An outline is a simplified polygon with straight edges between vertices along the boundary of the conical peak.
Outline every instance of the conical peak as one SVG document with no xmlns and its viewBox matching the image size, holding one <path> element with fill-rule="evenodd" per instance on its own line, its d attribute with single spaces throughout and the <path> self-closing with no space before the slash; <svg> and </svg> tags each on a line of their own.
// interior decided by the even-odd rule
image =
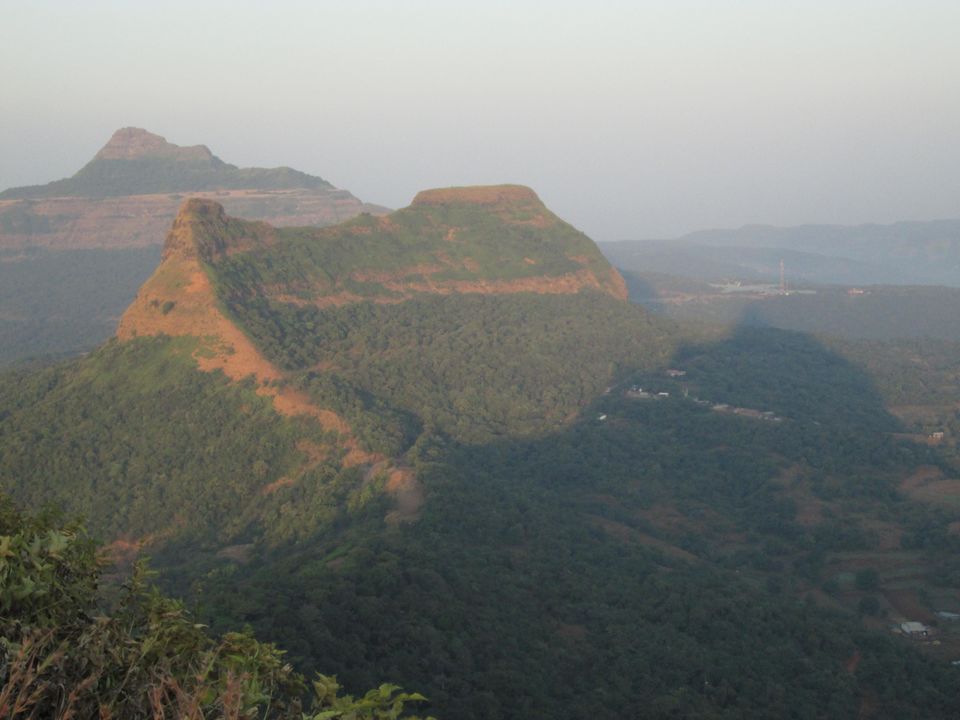
<svg viewBox="0 0 960 720">
<path fill-rule="evenodd" d="M 174 256 L 209 259 L 224 250 L 226 237 L 227 217 L 221 204 L 207 199 L 191 198 L 183 203 L 167 236 L 163 252 L 164 259 Z"/>
<path fill-rule="evenodd" d="M 265 247 L 276 239 L 276 229 L 266 223 L 242 220 L 228 216 L 222 205 L 209 199 L 191 198 L 182 204 L 167 237 L 162 256 L 164 260 L 173 257 L 184 259 L 198 259 L 208 263 L 213 263 L 230 254 Z"/>
<path fill-rule="evenodd" d="M 413 200 L 412 207 L 425 206 L 464 204 L 491 206 L 526 206 L 533 205 L 542 206 L 542 202 L 533 190 L 525 186 L 507 185 L 476 186 L 441 188 L 420 191 Z"/>
<path fill-rule="evenodd" d="M 132 160 L 156 157 L 173 157 L 186 160 L 212 160 L 213 156 L 209 149 L 204 146 L 181 147 L 166 141 L 166 139 L 141 128 L 127 127 L 116 131 L 108 142 L 95 156 L 95 160 Z"/>
<path fill-rule="evenodd" d="M 181 223 L 218 221 L 223 223 L 226 217 L 225 210 L 222 204 L 212 200 L 203 198 L 190 198 L 183 202 L 174 221 L 174 227 Z"/>
</svg>

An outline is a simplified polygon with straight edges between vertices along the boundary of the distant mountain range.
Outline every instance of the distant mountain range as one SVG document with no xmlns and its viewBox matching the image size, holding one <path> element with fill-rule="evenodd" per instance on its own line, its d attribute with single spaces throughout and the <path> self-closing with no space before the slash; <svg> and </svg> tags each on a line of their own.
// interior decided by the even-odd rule
<svg viewBox="0 0 960 720">
<path fill-rule="evenodd" d="M 655 272 L 710 281 L 735 280 L 779 282 L 779 261 L 784 260 L 786 276 L 791 284 L 880 284 L 960 286 L 960 219 L 925 222 L 904 222 L 887 225 L 838 226 L 834 225 L 808 225 L 790 228 L 748 226 L 734 230 L 714 230 L 700 231 L 671 240 L 603 242 L 601 248 L 614 264 L 626 270 L 638 272 Z"/>
</svg>

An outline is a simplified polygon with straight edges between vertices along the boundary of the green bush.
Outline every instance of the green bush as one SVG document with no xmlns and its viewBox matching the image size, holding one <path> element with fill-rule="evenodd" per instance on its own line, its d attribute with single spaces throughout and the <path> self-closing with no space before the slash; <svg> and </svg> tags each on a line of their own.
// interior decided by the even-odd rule
<svg viewBox="0 0 960 720">
<path fill-rule="evenodd" d="M 313 683 L 312 710 L 302 714 L 308 684 L 283 658 L 283 652 L 271 644 L 259 643 L 248 631 L 227 633 L 216 639 L 192 619 L 181 603 L 166 597 L 148 586 L 145 566 L 139 563 L 115 604 L 106 603 L 97 591 L 102 566 L 82 528 L 50 514 L 30 516 L 18 512 L 6 497 L 0 495 L 0 718 L 7 718 L 182 718 L 241 718 L 378 720 L 402 717 L 405 704 L 425 700 L 421 695 L 400 693 L 396 686 L 382 685 L 359 699 L 340 695 L 337 679 L 321 675 Z"/>
</svg>

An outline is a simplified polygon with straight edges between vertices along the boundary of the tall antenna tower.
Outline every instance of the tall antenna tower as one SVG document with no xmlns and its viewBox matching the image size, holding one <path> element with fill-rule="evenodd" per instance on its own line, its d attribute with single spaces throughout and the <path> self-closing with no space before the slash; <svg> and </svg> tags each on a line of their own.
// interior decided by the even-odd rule
<svg viewBox="0 0 960 720">
<path fill-rule="evenodd" d="M 784 261 L 782 258 L 780 261 L 780 293 L 785 296 L 787 293 L 785 277 L 785 268 Z"/>
</svg>

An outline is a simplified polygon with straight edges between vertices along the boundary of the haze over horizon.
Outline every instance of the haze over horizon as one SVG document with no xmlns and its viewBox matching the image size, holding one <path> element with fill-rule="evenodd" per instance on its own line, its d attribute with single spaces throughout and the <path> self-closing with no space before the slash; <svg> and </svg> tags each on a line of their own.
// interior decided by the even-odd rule
<svg viewBox="0 0 960 720">
<path fill-rule="evenodd" d="M 421 188 L 509 182 L 530 185 L 553 210 L 598 240 L 673 236 L 701 228 L 770 224 L 895 222 L 960 216 L 960 147 L 954 132 L 960 121 L 960 4 L 945 2 L 812 2 L 791 8 L 764 2 L 584 3 L 490 2 L 469 6 L 431 1 L 331 3 L 173 2 L 130 6 L 104 1 L 76 4 L 49 0 L 26 4 L 1 1 L 0 62 L 8 68 L 0 124 L 0 188 L 53 181 L 78 171 L 120 126 L 140 126 L 180 145 L 205 144 L 222 159 L 243 166 L 288 166 L 323 177 L 368 202 L 404 207 Z"/>
</svg>

